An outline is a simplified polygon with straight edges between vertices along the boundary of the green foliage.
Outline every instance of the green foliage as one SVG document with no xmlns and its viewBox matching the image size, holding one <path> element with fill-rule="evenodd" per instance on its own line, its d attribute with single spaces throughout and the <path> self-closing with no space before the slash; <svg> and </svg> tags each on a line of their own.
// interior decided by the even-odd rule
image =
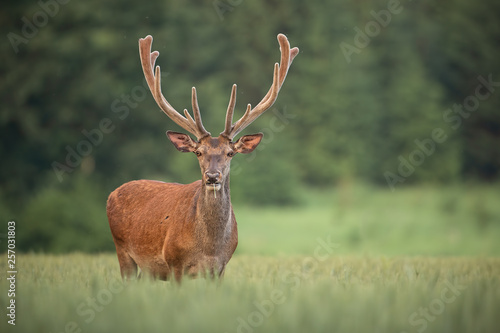
<svg viewBox="0 0 500 333">
<path fill-rule="evenodd" d="M 290 205 L 298 203 L 298 192 L 299 188 L 294 165 L 283 163 L 280 146 L 281 142 L 277 142 L 273 140 L 269 141 L 264 138 L 260 145 L 251 155 L 238 156 L 232 161 L 231 188 L 231 195 L 233 200 L 237 203 L 259 206 L 278 205 Z"/>
<path fill-rule="evenodd" d="M 40 190 L 29 202 L 26 208 L 16 220 L 20 221 L 18 229 L 17 244 L 20 249 L 35 251 L 65 252 L 78 250 L 90 252 L 107 251 L 114 250 L 112 239 L 106 220 L 105 206 L 107 197 L 101 195 L 102 190 L 92 183 L 88 183 L 84 177 L 79 177 L 69 186 L 51 185 Z"/>
<path fill-rule="evenodd" d="M 92 0 L 84 2 L 18 1 L 8 3 L 0 14 L 0 33 L 3 37 L 0 90 L 0 154 L 2 166 L 0 170 L 0 216 L 4 219 L 22 218 L 26 230 L 40 230 L 43 220 L 45 225 L 64 226 L 81 225 L 78 212 L 85 206 L 105 225 L 104 204 L 107 193 L 128 180 L 146 178 L 187 183 L 199 179 L 199 168 L 193 156 L 178 153 L 165 138 L 164 131 L 180 129 L 159 111 L 145 86 L 138 55 L 137 40 L 149 34 L 154 36 L 153 48 L 162 52 L 157 63 L 161 65 L 163 92 L 178 111 L 190 107 L 190 88 L 196 85 L 205 126 L 214 136 L 221 132 L 231 84 L 238 83 L 237 117 L 241 116 L 247 103 L 257 104 L 271 84 L 272 64 L 279 59 L 276 34 L 283 31 L 301 52 L 294 62 L 274 109 L 293 116 L 281 123 L 283 130 L 269 132 L 274 115 L 270 110 L 243 134 L 261 131 L 272 140 L 250 161 L 240 156 L 234 162 L 232 194 L 236 202 L 287 205 L 299 203 L 298 191 L 305 186 L 327 188 L 357 180 L 398 189 L 409 184 L 452 184 L 463 181 L 496 181 L 500 175 L 500 116 L 498 44 L 500 24 L 496 17 L 500 3 L 490 0 L 477 4 L 466 0 L 402 2 L 383 25 L 379 18 L 389 12 L 388 1 L 355 2 L 335 1 L 216 1 L 174 0 L 131 3 L 115 0 L 101 2 Z M 447 112 L 476 94 L 480 76 L 493 81 L 488 97 L 480 100 L 476 110 L 459 117 L 454 113 L 456 128 L 446 117 Z M 102 245 L 87 246 L 70 240 L 59 249 L 51 238 L 38 239 L 29 231 L 29 242 L 34 248 L 58 251 L 75 248 L 98 250 Z M 433 152 L 425 155 L 415 142 L 430 139 L 435 129 L 442 129 L 447 140 L 436 144 Z M 59 4 L 55 14 L 46 14 L 46 21 L 33 25 L 34 19 L 42 20 L 46 3 Z M 414 163 L 406 174 L 401 174 L 401 159 Z M 358 50 L 347 57 L 341 46 L 343 42 Z M 365 32 L 369 24 L 379 26 L 377 31 Z M 77 193 L 79 188 L 86 188 L 87 198 Z M 99 229 L 81 226 L 90 234 Z M 85 177 L 85 185 L 77 185 L 81 177 Z M 391 186 L 387 172 L 395 179 Z"/>
</svg>

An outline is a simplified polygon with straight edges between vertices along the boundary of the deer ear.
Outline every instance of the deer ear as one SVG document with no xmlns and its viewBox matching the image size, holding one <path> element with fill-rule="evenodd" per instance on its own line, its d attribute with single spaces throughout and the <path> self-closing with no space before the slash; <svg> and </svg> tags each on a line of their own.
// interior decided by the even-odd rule
<svg viewBox="0 0 500 333">
<path fill-rule="evenodd" d="M 234 149 L 236 152 L 245 154 L 250 153 L 257 147 L 263 137 L 263 133 L 257 133 L 259 134 L 247 135 L 243 136 L 234 143 Z"/>
<path fill-rule="evenodd" d="M 192 152 L 196 150 L 196 142 L 191 139 L 191 137 L 185 134 L 176 132 L 168 131 L 167 130 L 166 134 L 169 139 L 174 145 L 176 149 L 182 152 Z"/>
</svg>

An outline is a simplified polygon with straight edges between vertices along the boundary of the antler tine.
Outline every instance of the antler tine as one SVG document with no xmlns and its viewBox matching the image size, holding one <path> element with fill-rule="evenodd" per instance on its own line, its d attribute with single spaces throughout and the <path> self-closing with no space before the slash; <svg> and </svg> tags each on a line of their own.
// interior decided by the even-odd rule
<svg viewBox="0 0 500 333">
<path fill-rule="evenodd" d="M 279 72 L 280 66 L 276 62 L 274 66 L 273 78 L 273 82 L 268 94 L 267 93 L 267 98 L 265 98 L 250 111 L 249 118 L 248 120 L 239 126 L 246 125 L 239 130 L 241 130 L 252 122 L 270 107 L 271 107 L 277 98 L 280 89 L 279 78 Z"/>
<path fill-rule="evenodd" d="M 152 36 L 148 35 L 147 37 L 139 39 L 139 43 L 140 57 L 143 70 L 148 86 L 155 100 L 162 111 L 172 120 L 177 124 L 189 132 L 196 136 L 199 141 L 202 138 L 210 135 L 203 126 L 197 100 L 195 88 L 193 86 L 192 97 L 192 101 L 194 120 L 185 109 L 184 111 L 186 118 L 184 117 L 170 105 L 161 92 L 161 79 L 160 66 L 154 67 L 154 63 L 159 55 L 158 51 L 151 52 Z"/>
<path fill-rule="evenodd" d="M 290 56 L 290 45 L 285 35 L 279 34 L 277 38 L 280 45 L 281 58 L 280 60 L 279 83 L 279 90 L 283 83 L 291 63 Z M 268 99 L 272 92 L 272 85 L 271 87 L 259 104 L 264 102 Z"/>
<path fill-rule="evenodd" d="M 155 91 L 154 90 L 154 82 L 153 67 L 157 57 L 158 57 L 159 53 L 158 51 L 151 52 L 152 36 L 148 35 L 147 37 L 139 39 L 139 47 L 141 64 L 142 66 L 146 81 L 151 92 Z"/>
<path fill-rule="evenodd" d="M 234 111 L 236 101 L 236 97 L 237 85 L 233 84 L 229 103 L 226 115 L 225 128 L 224 132 L 220 134 L 229 138 L 229 136 L 231 132 L 232 126 L 232 122 Z"/>
<path fill-rule="evenodd" d="M 296 47 L 290 49 L 290 45 L 286 36 L 282 34 L 278 34 L 277 38 L 280 45 L 281 57 L 280 64 L 276 63 L 274 67 L 273 78 L 273 82 L 269 90 L 262 100 L 252 109 L 249 103 L 245 113 L 242 118 L 237 121 L 234 125 L 230 126 L 228 123 L 228 118 L 232 117 L 232 111 L 230 116 L 228 107 L 228 113 L 226 117 L 226 130 L 221 134 L 225 135 L 231 139 L 249 125 L 263 113 L 273 105 L 283 84 L 290 66 L 294 58 L 299 53 L 299 49 Z"/>
<path fill-rule="evenodd" d="M 277 38 L 280 45 L 281 56 L 280 63 L 279 82 L 279 86 L 278 93 L 281 88 L 283 84 L 289 69 L 294 58 L 298 55 L 299 51 L 297 47 L 290 49 L 290 45 L 287 37 L 283 34 L 279 34 Z M 268 99 L 272 92 L 272 86 L 265 96 L 259 104 L 263 103 Z"/>
<path fill-rule="evenodd" d="M 195 87 L 192 87 L 192 107 L 197 131 L 203 136 L 201 137 L 209 136 L 210 134 L 204 127 L 202 123 L 201 116 L 198 103 L 196 89 Z M 202 138 L 200 137 L 199 136 L 198 140 Z M 187 109 L 186 112 L 187 114 Z"/>
</svg>

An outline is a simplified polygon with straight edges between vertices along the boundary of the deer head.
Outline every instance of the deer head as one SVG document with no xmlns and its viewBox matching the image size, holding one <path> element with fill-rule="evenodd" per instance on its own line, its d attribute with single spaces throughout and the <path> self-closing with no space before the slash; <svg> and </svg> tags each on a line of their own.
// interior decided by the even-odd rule
<svg viewBox="0 0 500 333">
<path fill-rule="evenodd" d="M 192 87 L 192 107 L 194 119 L 185 108 L 184 116 L 175 110 L 164 97 L 161 90 L 160 66 L 153 67 L 159 54 L 158 50 L 151 53 L 152 35 L 139 40 L 140 57 L 143 70 L 149 88 L 156 102 L 162 111 L 177 124 L 196 137 L 195 141 L 188 135 L 182 133 L 167 131 L 167 136 L 177 149 L 182 152 L 194 152 L 198 158 L 202 174 L 202 184 L 207 190 L 218 191 L 228 186 L 229 171 L 231 158 L 238 153 L 248 154 L 252 152 L 260 142 L 263 137 L 263 133 L 242 136 L 237 141 L 233 142 L 234 137 L 249 125 L 274 104 L 292 62 L 299 51 L 296 47 L 290 49 L 290 45 L 285 35 L 279 34 L 277 38 L 280 45 L 281 55 L 280 64 L 276 63 L 274 67 L 273 82 L 269 90 L 262 100 L 253 109 L 249 103 L 244 114 L 237 122 L 233 123 L 233 117 L 236 100 L 237 85 L 233 84 L 225 122 L 225 130 L 217 137 L 213 137 L 203 126 L 197 98 L 196 89 Z"/>
</svg>

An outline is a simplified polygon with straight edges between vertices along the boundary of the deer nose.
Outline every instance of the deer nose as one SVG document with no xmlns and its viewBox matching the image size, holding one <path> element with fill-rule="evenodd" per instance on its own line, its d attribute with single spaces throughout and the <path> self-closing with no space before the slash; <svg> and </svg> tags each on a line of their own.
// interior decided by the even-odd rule
<svg viewBox="0 0 500 333">
<path fill-rule="evenodd" d="M 217 171 L 213 172 L 207 172 L 205 173 L 207 180 L 208 183 L 215 183 L 219 181 L 220 179 L 221 173 Z"/>
</svg>

